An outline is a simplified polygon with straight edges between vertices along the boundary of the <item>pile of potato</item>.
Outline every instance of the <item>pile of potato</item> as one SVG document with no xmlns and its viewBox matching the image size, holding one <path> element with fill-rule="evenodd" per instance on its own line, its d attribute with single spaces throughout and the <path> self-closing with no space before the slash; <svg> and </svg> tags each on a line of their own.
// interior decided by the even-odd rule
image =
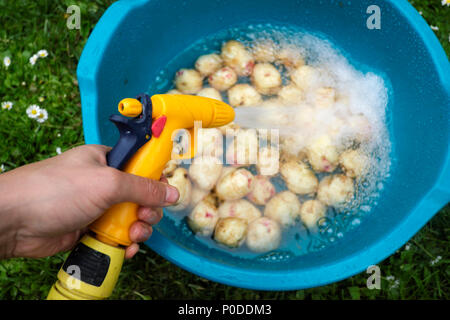
<svg viewBox="0 0 450 320">
<path fill-rule="evenodd" d="M 313 231 L 326 215 L 328 207 L 342 208 L 355 196 L 355 181 L 367 172 L 369 158 L 357 147 L 341 150 L 334 145 L 331 132 L 317 137 L 301 150 L 291 147 L 296 144 L 296 136 L 281 137 L 278 150 L 268 138 L 262 143 L 255 130 L 240 127 L 233 123 L 221 128 L 201 129 L 198 138 L 198 151 L 201 156 L 195 158 L 187 170 L 174 160 L 170 160 L 163 173 L 171 184 L 179 189 L 180 197 L 176 205 L 168 208 L 172 211 L 190 210 L 187 218 L 190 228 L 198 235 L 209 237 L 226 246 L 234 248 L 244 244 L 253 252 L 265 252 L 276 249 L 280 245 L 284 229 L 295 225 L 298 220 L 306 227 Z M 201 56 L 196 60 L 195 69 L 181 69 L 176 73 L 174 82 L 176 89 L 170 90 L 168 94 L 192 94 L 222 100 L 226 93 L 226 101 L 235 108 L 268 105 L 287 105 L 299 103 L 310 90 L 314 90 L 315 103 L 309 107 L 313 113 L 315 109 L 332 108 L 337 97 L 334 87 L 313 87 L 317 71 L 313 66 L 305 64 L 305 59 L 297 48 L 290 46 L 279 48 L 271 41 L 260 42 L 250 48 L 234 39 L 223 44 L 220 54 L 213 53 Z M 342 125 L 362 127 L 361 133 L 371 126 L 363 116 L 359 115 Z M 281 176 L 287 189 L 278 193 L 273 183 L 273 178 Z M 223 142 L 226 135 L 234 135 L 233 143 L 229 144 L 223 155 Z M 282 76 L 283 71 L 291 77 L 288 84 L 283 85 Z M 362 134 L 354 137 L 356 147 L 367 135 Z M 253 164 L 257 170 L 249 170 Z M 226 161 L 227 166 L 222 164 L 222 159 Z M 303 112 L 302 117 L 307 117 L 307 113 Z"/>
</svg>

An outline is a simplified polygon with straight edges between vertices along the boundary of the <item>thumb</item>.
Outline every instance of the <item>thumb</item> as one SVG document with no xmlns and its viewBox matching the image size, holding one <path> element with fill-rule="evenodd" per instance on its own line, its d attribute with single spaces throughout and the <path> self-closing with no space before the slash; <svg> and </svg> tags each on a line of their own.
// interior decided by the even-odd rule
<svg viewBox="0 0 450 320">
<path fill-rule="evenodd" d="M 119 171 L 121 182 L 117 198 L 118 202 L 133 202 L 145 207 L 159 207 L 171 205 L 177 201 L 179 197 L 179 193 L 176 188 L 166 183 L 150 179 Z"/>
</svg>

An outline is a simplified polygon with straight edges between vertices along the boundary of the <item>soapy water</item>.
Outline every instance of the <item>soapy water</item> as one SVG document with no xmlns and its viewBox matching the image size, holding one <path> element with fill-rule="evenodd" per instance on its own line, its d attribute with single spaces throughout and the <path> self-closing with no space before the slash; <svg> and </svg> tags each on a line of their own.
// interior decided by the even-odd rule
<svg viewBox="0 0 450 320">
<path fill-rule="evenodd" d="M 231 255 L 246 258 L 253 258 L 266 262 L 286 261 L 297 256 L 320 250 L 340 240 L 350 230 L 356 228 L 376 204 L 384 182 L 389 177 L 391 148 L 388 130 L 388 117 L 386 113 L 388 98 L 388 93 L 384 79 L 375 73 L 358 71 L 348 61 L 330 42 L 314 35 L 303 33 L 291 27 L 268 25 L 251 25 L 226 30 L 200 40 L 172 60 L 159 74 L 148 90 L 151 93 L 167 91 L 172 88 L 173 75 L 180 68 L 193 66 L 197 56 L 214 52 L 220 54 L 221 45 L 226 41 L 232 39 L 240 41 L 248 47 L 253 47 L 257 44 L 272 41 L 279 47 L 296 47 L 306 59 L 306 63 L 320 70 L 313 87 L 334 87 L 338 95 L 334 107 L 311 113 L 308 106 L 312 104 L 315 98 L 313 89 L 307 91 L 301 103 L 282 105 L 278 102 L 268 105 L 235 108 L 236 116 L 235 123 L 245 128 L 268 129 L 278 129 L 281 138 L 296 136 L 295 143 L 291 144 L 295 151 L 300 151 L 322 134 L 331 134 L 333 143 L 341 151 L 349 148 L 353 142 L 348 138 L 369 129 L 370 137 L 358 146 L 369 158 L 367 174 L 357 179 L 355 197 L 342 209 L 328 208 L 326 217 L 319 220 L 317 231 L 312 232 L 300 223 L 283 230 L 282 242 L 276 251 L 263 254 L 252 253 L 243 246 L 239 248 L 231 249 L 217 243 L 209 237 L 195 237 L 195 241 L 199 241 L 208 247 L 226 251 Z M 192 233 L 186 224 L 185 217 L 189 212 L 172 212 L 165 215 L 187 238 L 192 239 Z M 345 121 L 354 116 L 363 116 L 368 120 L 369 126 L 349 125 Z M 287 190 L 286 185 L 280 175 L 271 179 L 277 192 Z M 283 85 L 288 84 L 288 72 L 279 67 L 283 80 Z M 312 197 L 306 196 L 298 196 L 302 203 Z M 256 175 L 256 169 L 253 164 L 248 169 Z M 327 174 L 317 174 L 319 180 Z M 308 119 L 307 123 L 301 123 L 300 119 Z M 227 103 L 227 97 L 223 94 L 223 100 Z M 264 206 L 256 206 L 263 212 Z M 341 173 L 339 168 L 332 173 Z"/>
</svg>

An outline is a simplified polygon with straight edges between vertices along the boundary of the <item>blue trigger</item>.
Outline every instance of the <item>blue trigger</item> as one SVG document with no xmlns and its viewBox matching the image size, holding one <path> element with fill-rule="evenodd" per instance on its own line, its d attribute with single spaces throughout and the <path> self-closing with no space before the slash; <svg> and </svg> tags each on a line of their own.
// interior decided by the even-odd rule
<svg viewBox="0 0 450 320">
<path fill-rule="evenodd" d="M 109 120 L 115 124 L 119 132 L 120 136 L 118 141 L 111 151 L 106 156 L 108 166 L 121 170 L 126 163 L 137 151 L 142 146 L 151 139 L 152 135 L 151 129 L 152 123 L 152 106 L 150 97 L 146 94 L 141 94 L 136 97 L 142 104 L 142 113 L 136 117 L 132 118 L 128 118 L 120 115 L 111 115 Z"/>
</svg>

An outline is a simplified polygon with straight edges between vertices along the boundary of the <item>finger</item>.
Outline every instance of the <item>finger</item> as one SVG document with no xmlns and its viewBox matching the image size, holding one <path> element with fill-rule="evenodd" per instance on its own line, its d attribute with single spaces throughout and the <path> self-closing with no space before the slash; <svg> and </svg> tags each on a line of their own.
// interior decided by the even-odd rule
<svg viewBox="0 0 450 320">
<path fill-rule="evenodd" d="M 125 259 L 129 259 L 133 257 L 139 250 L 139 245 L 136 243 L 134 243 L 132 244 L 126 248 L 125 253 Z"/>
<path fill-rule="evenodd" d="M 165 176 L 161 176 L 160 181 L 164 183 L 168 184 L 168 180 Z"/>
<path fill-rule="evenodd" d="M 138 209 L 137 216 L 138 214 L 138 219 L 148 224 L 153 225 L 158 223 L 161 219 L 163 215 L 162 208 L 157 208 L 141 207 Z"/>
<path fill-rule="evenodd" d="M 150 179 L 119 171 L 117 171 L 119 178 L 119 189 L 116 193 L 118 202 L 131 202 L 136 203 L 144 207 L 159 207 L 171 205 L 177 201 L 179 196 L 178 190 L 174 187 L 162 182 Z"/>
<path fill-rule="evenodd" d="M 152 227 L 149 225 L 141 221 L 135 221 L 131 226 L 129 230 L 129 236 L 131 241 L 134 242 L 143 242 L 147 240 L 151 236 L 152 232 Z"/>
</svg>

